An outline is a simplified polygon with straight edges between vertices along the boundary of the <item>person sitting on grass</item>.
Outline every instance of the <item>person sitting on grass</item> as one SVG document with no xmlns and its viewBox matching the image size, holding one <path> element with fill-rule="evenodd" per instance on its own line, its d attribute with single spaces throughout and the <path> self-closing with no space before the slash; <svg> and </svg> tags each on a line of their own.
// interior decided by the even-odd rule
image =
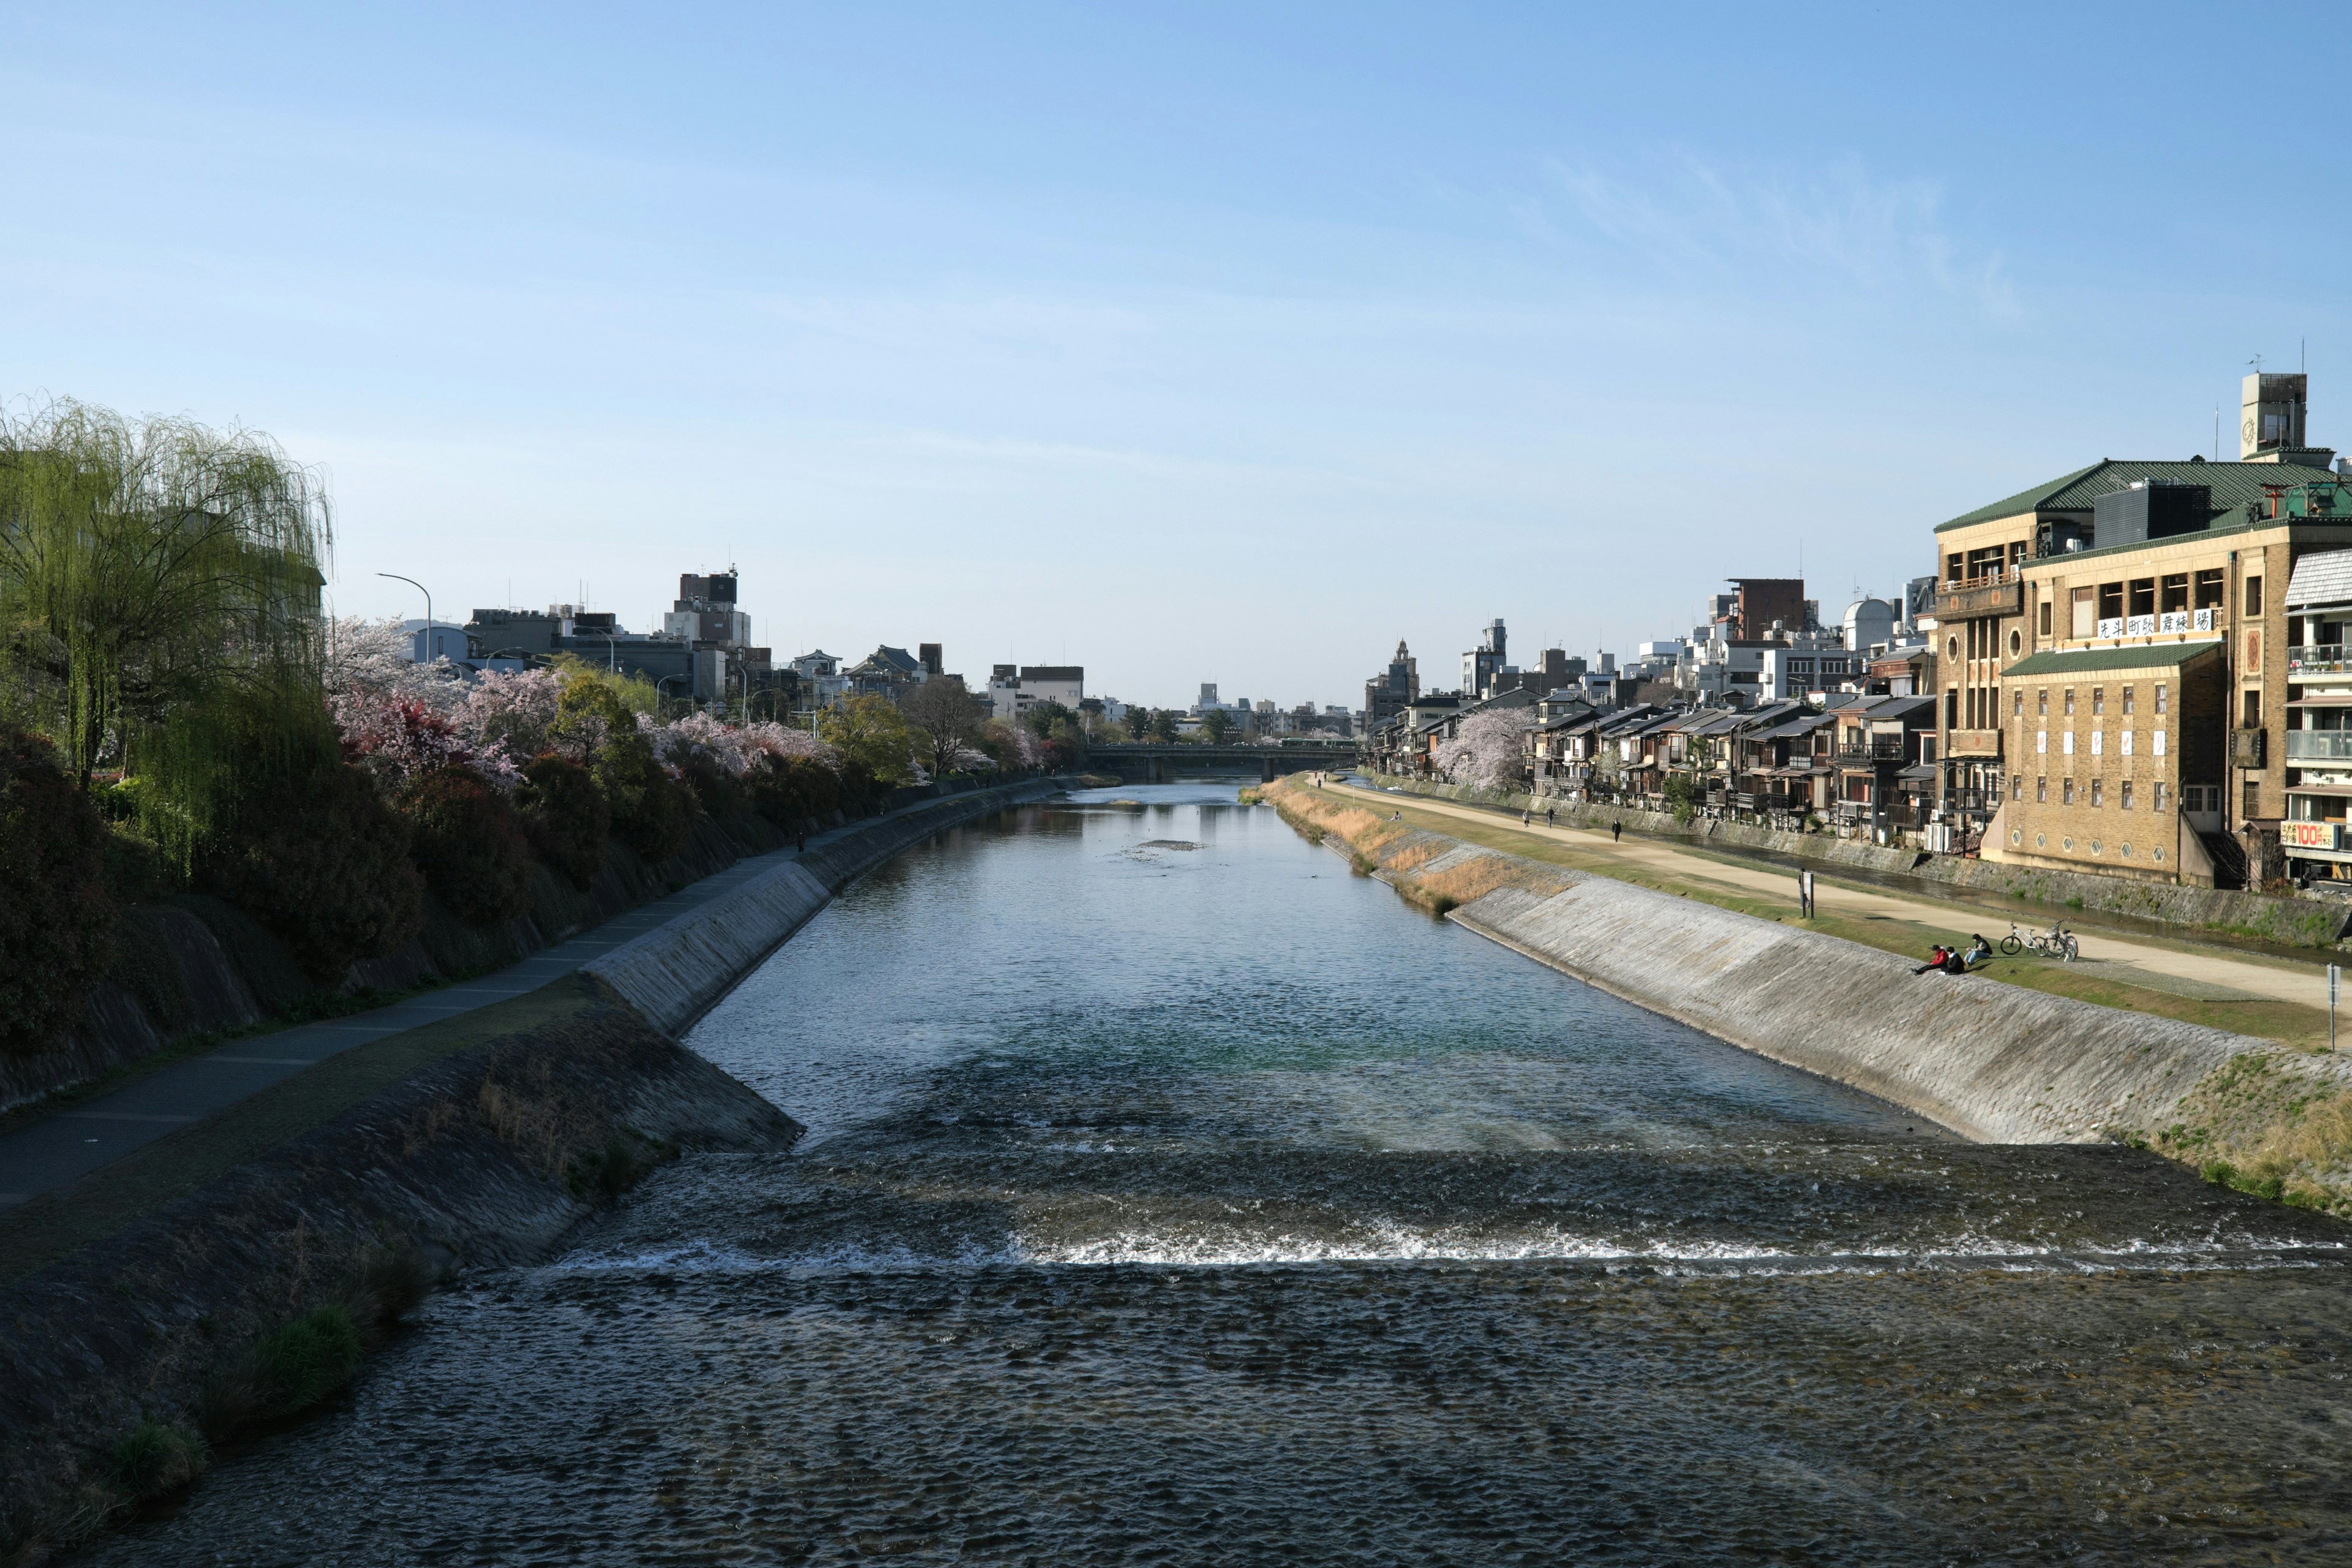
<svg viewBox="0 0 2352 1568">
<path fill-rule="evenodd" d="M 1952 951 L 1938 942 L 1933 948 L 1928 962 L 1911 971 L 1915 977 L 1931 972 L 1944 972 L 1956 955 Z"/>
<path fill-rule="evenodd" d="M 1971 967 L 1990 960 L 1993 953 L 1992 946 L 1981 933 L 1972 935 L 1970 946 L 1959 959 L 1959 972 L 1964 973 Z"/>
</svg>

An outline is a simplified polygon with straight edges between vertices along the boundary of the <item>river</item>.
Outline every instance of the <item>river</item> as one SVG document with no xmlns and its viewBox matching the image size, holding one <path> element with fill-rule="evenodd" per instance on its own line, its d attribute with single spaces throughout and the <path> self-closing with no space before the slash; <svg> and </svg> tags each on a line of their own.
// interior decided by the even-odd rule
<svg viewBox="0 0 2352 1568">
<path fill-rule="evenodd" d="M 1577 984 L 1414 909 L 1222 785 L 1181 784 L 1087 795 L 974 825 L 913 850 L 849 889 L 695 1029 L 690 1043 L 811 1127 L 792 1155 L 693 1155 L 667 1167 L 541 1268 L 475 1273 L 438 1295 L 330 1410 L 228 1456 L 184 1502 L 89 1553 L 105 1563 L 2250 1563 L 2352 1561 L 2346 1226 L 2229 1193 L 2127 1149 L 1972 1147 L 1875 1100 L 1764 1061 Z"/>
</svg>

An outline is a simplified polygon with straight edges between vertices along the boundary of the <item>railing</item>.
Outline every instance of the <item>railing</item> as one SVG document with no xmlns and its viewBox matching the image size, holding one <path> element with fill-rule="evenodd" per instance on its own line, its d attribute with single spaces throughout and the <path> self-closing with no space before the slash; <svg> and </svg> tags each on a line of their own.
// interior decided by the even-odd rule
<svg viewBox="0 0 2352 1568">
<path fill-rule="evenodd" d="M 2291 730 L 2285 733 L 2285 754 L 2289 762 L 2331 762 L 2352 761 L 2352 731 L 2318 731 Z M 2237 731 L 2239 735 L 2262 733 L 2258 731 Z"/>
<path fill-rule="evenodd" d="M 1853 766 L 1905 762 L 1908 753 L 1903 736 L 1871 736 L 1859 744 L 1841 744 L 1833 753 L 1839 764 Z"/>
<path fill-rule="evenodd" d="M 2001 755 L 2001 732 L 1997 729 L 1955 730 L 1948 732 L 1948 748 L 1946 755 L 1955 758 L 1997 759 Z"/>
<path fill-rule="evenodd" d="M 2346 645 L 2312 645 L 2290 648 L 2287 653 L 2290 676 L 2304 674 L 2333 674 L 2352 673 L 2352 660 L 2347 660 Z"/>
<path fill-rule="evenodd" d="M 2020 615 L 2022 609 L 2022 583 L 2020 579 L 1996 576 L 1983 576 L 1944 584 L 1936 595 L 1934 612 L 1937 618 Z"/>
</svg>

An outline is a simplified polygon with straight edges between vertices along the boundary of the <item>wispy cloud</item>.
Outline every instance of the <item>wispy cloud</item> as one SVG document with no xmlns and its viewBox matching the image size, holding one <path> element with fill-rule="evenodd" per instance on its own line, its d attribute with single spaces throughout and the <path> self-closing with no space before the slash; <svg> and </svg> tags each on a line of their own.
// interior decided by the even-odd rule
<svg viewBox="0 0 2352 1568">
<path fill-rule="evenodd" d="M 1810 171 L 1729 167 L 1678 152 L 1635 169 L 1555 160 L 1548 163 L 1546 189 L 1521 205 L 1521 220 L 1555 244 L 1606 248 L 1683 281 L 1821 286 L 1892 295 L 1925 289 L 1959 298 L 1994 319 L 2014 318 L 2020 310 L 1997 249 L 1977 253 L 1953 237 L 1944 219 L 1942 189 L 1932 180 L 1875 178 L 1857 157 Z"/>
</svg>

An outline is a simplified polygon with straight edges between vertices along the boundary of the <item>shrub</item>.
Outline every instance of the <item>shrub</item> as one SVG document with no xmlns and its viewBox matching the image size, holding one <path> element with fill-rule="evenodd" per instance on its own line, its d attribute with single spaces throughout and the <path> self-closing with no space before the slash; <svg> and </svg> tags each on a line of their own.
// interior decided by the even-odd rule
<svg viewBox="0 0 2352 1568">
<path fill-rule="evenodd" d="M 717 759 L 706 753 L 693 752 L 677 764 L 704 813 L 721 819 L 740 814 L 745 807 L 746 793 L 740 781 Z"/>
<path fill-rule="evenodd" d="M 517 814 L 499 792 L 466 767 L 446 765 L 415 777 L 402 791 L 397 801 L 413 826 L 412 856 L 429 886 L 460 919 L 478 925 L 491 925 L 529 912 L 531 900 L 529 845 Z"/>
<path fill-rule="evenodd" d="M 328 1305 L 274 1331 L 256 1348 L 257 1369 L 265 1380 L 263 1415 L 293 1413 L 315 1403 L 347 1382 L 361 1363 L 362 1345 L 359 1328 L 344 1307 Z"/>
<path fill-rule="evenodd" d="M 424 879 L 409 858 L 409 826 L 380 799 L 366 774 L 339 763 L 328 762 L 288 777 L 250 801 L 235 833 L 206 859 L 206 877 L 220 890 L 278 934 L 314 979 L 330 985 L 340 980 L 356 958 L 386 954 L 414 938 L 422 926 Z"/>
<path fill-rule="evenodd" d="M 79 1019 L 88 994 L 104 976 L 111 958 L 115 907 L 107 891 L 104 825 L 89 799 L 64 773 L 49 742 L 23 730 L 0 725 L 0 1049 L 27 1053 L 46 1047 Z"/>
<path fill-rule="evenodd" d="M 522 768 L 524 782 L 516 797 L 516 806 L 531 849 L 541 859 L 583 891 L 591 888 L 602 871 L 611 823 L 610 810 L 587 767 L 551 753 L 538 758 Z"/>
<path fill-rule="evenodd" d="M 609 736 L 597 753 L 594 773 L 610 810 L 613 835 L 649 860 L 657 862 L 677 854 L 684 846 L 691 829 L 697 802 L 688 788 L 670 776 L 656 759 L 650 745 L 641 735 L 633 732 Z"/>
<path fill-rule="evenodd" d="M 141 1500 L 158 1496 L 189 1483 L 204 1470 L 209 1459 L 209 1448 L 201 1436 L 178 1426 L 147 1420 L 120 1440 L 109 1454 L 109 1471 L 117 1487 L 129 1497 Z"/>
</svg>

